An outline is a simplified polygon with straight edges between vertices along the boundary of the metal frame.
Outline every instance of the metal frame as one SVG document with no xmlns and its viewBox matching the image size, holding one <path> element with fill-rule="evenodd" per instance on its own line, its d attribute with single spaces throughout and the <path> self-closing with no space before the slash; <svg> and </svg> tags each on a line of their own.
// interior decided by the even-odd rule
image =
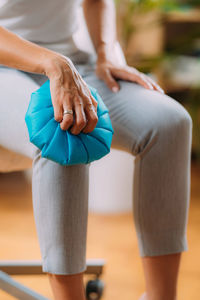
<svg viewBox="0 0 200 300">
<path fill-rule="evenodd" d="M 42 271 L 42 263 L 40 260 L 26 261 L 13 261 L 0 261 L 0 289 L 15 297 L 20 300 L 49 300 L 49 299 L 20 283 L 13 279 L 10 275 L 36 275 L 47 274 Z M 103 266 L 105 265 L 105 259 L 87 259 L 87 268 L 84 274 L 95 274 L 98 278 L 102 274 L 103 270 Z"/>
</svg>

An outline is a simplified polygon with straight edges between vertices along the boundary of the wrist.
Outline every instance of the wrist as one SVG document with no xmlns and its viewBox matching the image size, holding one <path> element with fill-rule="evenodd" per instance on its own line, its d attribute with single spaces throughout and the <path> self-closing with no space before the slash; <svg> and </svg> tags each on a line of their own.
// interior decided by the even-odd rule
<svg viewBox="0 0 200 300">
<path fill-rule="evenodd" d="M 103 61 L 108 59 L 111 47 L 111 46 L 105 43 L 101 43 L 98 47 L 96 53 L 97 51 L 97 57 L 99 61 Z"/>
<path fill-rule="evenodd" d="M 99 45 L 97 51 L 97 63 L 100 63 L 108 61 L 112 61 L 113 60 L 113 56 L 115 52 L 116 43 L 109 44 L 103 43 Z"/>
<path fill-rule="evenodd" d="M 66 68 L 69 67 L 70 63 L 71 63 L 70 59 L 61 54 L 51 51 L 50 51 L 43 61 L 43 72 L 49 79 L 54 78 L 62 78 L 63 76 L 63 72 L 65 71 L 66 73 Z"/>
</svg>

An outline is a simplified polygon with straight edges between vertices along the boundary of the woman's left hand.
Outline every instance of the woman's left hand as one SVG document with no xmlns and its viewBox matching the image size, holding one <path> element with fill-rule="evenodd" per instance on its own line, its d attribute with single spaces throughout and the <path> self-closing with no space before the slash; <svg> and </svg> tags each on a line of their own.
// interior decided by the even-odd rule
<svg viewBox="0 0 200 300">
<path fill-rule="evenodd" d="M 148 76 L 143 73 L 140 72 L 136 69 L 130 66 L 126 65 L 121 66 L 121 65 L 114 64 L 114 63 L 107 60 L 97 60 L 96 67 L 96 75 L 97 75 L 99 79 L 103 80 L 106 84 L 113 92 L 117 92 L 120 88 L 119 85 L 115 79 L 119 79 L 124 80 L 135 82 L 143 86 L 148 89 L 153 90 L 155 90 L 163 94 L 164 92 L 162 88 L 152 79 Z"/>
</svg>

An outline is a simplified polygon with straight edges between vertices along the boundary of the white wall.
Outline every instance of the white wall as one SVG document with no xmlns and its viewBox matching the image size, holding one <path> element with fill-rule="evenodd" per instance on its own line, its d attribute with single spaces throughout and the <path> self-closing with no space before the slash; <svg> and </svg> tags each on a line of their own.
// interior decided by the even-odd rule
<svg viewBox="0 0 200 300">
<path fill-rule="evenodd" d="M 90 167 L 89 194 L 89 211 L 97 213 L 116 213 L 127 212 L 132 210 L 132 192 L 133 180 L 134 160 L 133 156 L 125 152 L 111 148 L 111 152 L 106 156 L 97 161 L 93 162 Z"/>
</svg>

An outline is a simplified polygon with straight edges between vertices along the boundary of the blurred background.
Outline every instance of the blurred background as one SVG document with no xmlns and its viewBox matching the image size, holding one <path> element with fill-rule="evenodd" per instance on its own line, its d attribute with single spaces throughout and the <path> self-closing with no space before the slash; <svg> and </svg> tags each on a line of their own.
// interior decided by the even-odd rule
<svg viewBox="0 0 200 300">
<path fill-rule="evenodd" d="M 200 105 L 200 13 L 199 8 L 200 4 L 199 0 L 189 1 L 179 0 L 124 0 L 122 1 L 116 0 L 118 30 L 119 38 L 125 54 L 128 63 L 136 67 L 145 72 L 151 72 L 166 92 L 166 93 L 182 103 L 189 111 L 192 116 L 194 122 L 193 141 L 193 158 L 199 160 L 200 158 L 200 133 L 199 129 L 200 119 L 200 113 L 199 109 Z"/>
<path fill-rule="evenodd" d="M 117 24 L 118 38 L 126 60 L 128 64 L 148 74 L 157 80 L 167 94 L 183 104 L 193 118 L 193 133 L 191 183 L 191 197 L 188 226 L 188 235 L 189 251 L 183 253 L 178 286 L 178 300 L 198 300 L 200 293 L 200 262 L 199 258 L 200 248 L 200 125 L 200 0 L 189 1 L 155 0 L 115 0 L 117 17 Z M 142 268 L 138 248 L 132 213 L 132 187 L 134 172 L 134 157 L 127 153 L 113 148 L 110 154 L 100 160 L 92 163 L 90 170 L 88 237 L 87 258 L 105 258 L 106 264 L 102 278 L 106 285 L 102 300 L 127 298 L 125 300 L 137 300 L 144 290 L 144 282 Z M 4 149 L 0 149 L 0 166 L 10 171 L 0 173 L 0 260 L 14 259 L 19 260 L 41 259 L 32 207 L 31 180 L 32 173 L 31 166 L 25 158 L 10 152 Z M 39 276 L 13 276 L 19 281 L 52 299 L 52 295 L 46 275 Z M 94 52 L 83 17 L 82 11 L 80 7 L 80 27 L 74 38 L 81 48 L 89 52 Z M 0 291 L 0 300 L 12 300 L 13 298 Z"/>
</svg>

